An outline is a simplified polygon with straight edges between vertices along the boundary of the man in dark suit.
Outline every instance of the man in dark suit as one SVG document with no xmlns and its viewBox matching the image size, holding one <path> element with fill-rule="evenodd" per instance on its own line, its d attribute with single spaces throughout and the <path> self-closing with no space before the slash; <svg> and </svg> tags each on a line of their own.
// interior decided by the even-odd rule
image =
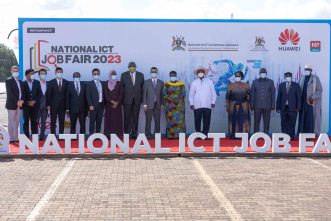
<svg viewBox="0 0 331 221">
<path fill-rule="evenodd" d="M 38 80 L 31 79 L 34 74 L 34 70 L 32 69 L 27 69 L 25 72 L 25 76 L 26 80 L 23 82 L 25 94 L 24 104 L 23 105 L 23 120 L 24 118 L 23 128 L 24 134 L 28 137 L 30 137 L 30 123 L 31 125 L 31 134 L 38 134 L 38 124 L 37 120 L 40 101 L 42 94 L 40 83 Z"/>
<path fill-rule="evenodd" d="M 276 108 L 277 112 L 280 112 L 281 118 L 281 125 L 282 133 L 288 134 L 293 141 L 295 134 L 295 127 L 297 115 L 301 107 L 301 92 L 300 85 L 292 80 L 292 73 L 288 72 L 284 74 L 284 76 L 286 81 L 280 84 L 279 86 L 276 104 Z"/>
<path fill-rule="evenodd" d="M 100 80 L 100 71 L 97 67 L 92 70 L 92 74 L 93 80 L 89 82 L 86 88 L 86 97 L 90 113 L 90 117 L 89 130 L 90 135 L 94 134 L 94 132 L 99 133 L 101 132 L 101 126 L 103 115 L 104 110 L 103 91 L 103 85 L 101 81 Z"/>
<path fill-rule="evenodd" d="M 11 68 L 11 72 L 12 76 L 6 79 L 5 83 L 7 96 L 5 108 L 7 109 L 8 113 L 8 131 L 10 138 L 10 143 L 18 142 L 18 129 L 20 118 L 20 110 L 22 107 L 24 102 L 24 98 L 25 96 L 23 83 L 19 78 L 19 69 L 16 65 Z"/>
<path fill-rule="evenodd" d="M 40 140 L 44 140 L 45 136 L 46 122 L 48 114 L 48 110 L 46 104 L 46 98 L 48 83 L 50 82 L 46 81 L 47 75 L 47 70 L 45 69 L 40 69 L 38 72 L 40 85 L 41 87 L 42 95 L 39 104 L 38 117 L 37 122 L 40 122 L 40 134 L 39 138 Z"/>
<path fill-rule="evenodd" d="M 63 74 L 63 70 L 60 66 L 55 69 L 55 79 L 49 81 L 49 84 L 47 90 L 47 97 L 46 102 L 47 108 L 50 112 L 51 120 L 51 132 L 52 134 L 56 134 L 56 123 L 58 117 L 59 129 L 59 134 L 63 134 L 64 130 L 64 125 L 66 106 L 66 95 L 67 85 L 68 81 L 62 78 Z"/>
<path fill-rule="evenodd" d="M 164 83 L 163 81 L 157 78 L 158 74 L 158 70 L 156 67 L 152 67 L 151 69 L 150 76 L 151 74 L 151 79 L 146 80 L 143 87 L 143 105 L 146 116 L 145 133 L 146 137 L 150 139 L 153 136 L 151 132 L 151 122 L 154 115 L 154 121 L 155 125 L 154 130 L 155 133 L 160 133 L 160 125 L 161 107 L 163 103 L 162 94 L 163 87 Z"/>
<path fill-rule="evenodd" d="M 80 127 L 80 134 L 85 134 L 85 123 L 87 114 L 86 97 L 85 88 L 86 88 L 84 83 L 80 81 L 80 73 L 78 72 L 74 72 L 73 75 L 74 82 L 70 82 L 68 83 L 66 104 L 67 110 L 67 114 L 71 115 L 70 116 L 70 120 L 71 126 L 70 133 L 72 134 L 76 134 L 76 125 L 77 119 L 79 119 Z"/>
<path fill-rule="evenodd" d="M 143 89 L 144 81 L 144 75 L 140 72 L 136 71 L 136 65 L 133 61 L 128 64 L 129 71 L 125 72 L 121 74 L 121 80 L 123 91 L 123 99 L 124 121 L 124 130 L 125 134 L 130 134 L 131 138 L 137 138 L 140 107 L 142 100 Z"/>
</svg>

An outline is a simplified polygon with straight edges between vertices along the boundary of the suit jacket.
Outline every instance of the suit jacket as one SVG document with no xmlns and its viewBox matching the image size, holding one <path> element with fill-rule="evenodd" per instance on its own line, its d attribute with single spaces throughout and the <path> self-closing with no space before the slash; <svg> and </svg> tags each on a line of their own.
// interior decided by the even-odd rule
<svg viewBox="0 0 331 221">
<path fill-rule="evenodd" d="M 47 107 L 46 105 L 47 91 L 49 83 L 48 81 L 44 82 L 46 83 L 46 91 L 44 95 L 41 91 L 41 96 L 42 94 L 39 104 L 39 109 L 41 110 L 46 108 Z M 40 82 L 40 86 L 41 88 L 41 84 Z"/>
<path fill-rule="evenodd" d="M 33 106 L 37 108 L 38 108 L 40 104 L 40 100 L 41 100 L 43 94 L 42 93 L 40 82 L 37 80 L 33 80 L 32 83 L 32 87 L 31 91 L 28 83 L 29 82 L 25 80 L 23 83 L 25 96 L 23 107 L 24 108 L 29 108 L 28 103 L 28 101 L 34 101 L 37 103 Z"/>
<path fill-rule="evenodd" d="M 275 90 L 274 81 L 268 78 L 263 79 L 259 78 L 254 80 L 250 89 L 250 102 L 251 108 L 263 108 L 274 109 L 275 107 Z"/>
<path fill-rule="evenodd" d="M 135 80 L 135 84 L 133 86 L 133 83 L 131 79 L 131 76 L 129 71 L 128 71 L 121 74 L 121 80 L 123 92 L 123 104 L 131 104 L 134 102 L 139 105 L 142 103 L 142 99 L 144 80 L 144 75 L 140 72 L 136 72 Z"/>
<path fill-rule="evenodd" d="M 279 110 L 284 111 L 286 108 L 286 102 L 288 99 L 288 107 L 290 111 L 300 110 L 301 108 L 301 92 L 300 85 L 297 83 L 292 81 L 290 87 L 289 93 L 287 93 L 286 86 L 286 82 L 281 83 L 279 86 L 276 104 L 276 109 Z"/>
<path fill-rule="evenodd" d="M 94 108 L 98 105 L 99 101 L 99 94 L 98 89 L 96 85 L 94 80 L 91 80 L 86 87 L 86 98 L 88 106 L 88 109 L 90 106 L 94 106 Z M 103 85 L 104 84 L 101 80 L 100 83 L 100 87 L 103 88 L 104 88 Z M 104 90 L 103 93 L 104 95 Z"/>
<path fill-rule="evenodd" d="M 155 89 L 153 83 L 152 79 L 149 79 L 145 81 L 143 88 L 143 105 L 147 105 L 148 110 L 149 109 L 153 109 L 154 107 L 154 96 L 156 93 L 156 104 L 157 108 L 161 108 L 161 106 L 163 103 L 162 94 L 164 82 L 161 80 L 157 79 L 156 86 L 156 88 Z"/>
<path fill-rule="evenodd" d="M 78 95 L 75 87 L 76 83 L 74 82 L 69 82 L 68 84 L 67 91 L 66 106 L 70 113 L 77 113 L 82 112 L 87 113 L 86 96 L 86 85 L 84 82 L 80 82 L 80 90 Z"/>
<path fill-rule="evenodd" d="M 23 83 L 20 79 L 19 82 L 21 90 L 21 97 L 19 97 L 19 89 L 17 85 L 16 80 L 12 77 L 8 77 L 5 82 L 7 98 L 6 101 L 6 106 L 5 104 L 6 109 L 11 110 L 16 110 L 17 108 L 17 104 L 18 100 L 24 100 L 25 96 Z"/>
<path fill-rule="evenodd" d="M 54 80 L 49 81 L 47 91 L 46 102 L 46 106 L 50 106 L 51 109 L 64 110 L 66 110 L 66 93 L 68 80 L 62 79 L 62 90 L 60 91 L 57 81 L 57 79 L 52 79 Z"/>
</svg>

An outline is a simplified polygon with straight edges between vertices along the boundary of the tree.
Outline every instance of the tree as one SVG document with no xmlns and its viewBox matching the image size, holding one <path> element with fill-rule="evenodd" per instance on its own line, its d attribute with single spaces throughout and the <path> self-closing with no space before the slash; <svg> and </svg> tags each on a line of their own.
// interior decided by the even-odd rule
<svg viewBox="0 0 331 221">
<path fill-rule="evenodd" d="M 10 70 L 13 65 L 18 65 L 18 64 L 17 60 L 13 51 L 3 44 L 0 44 L 0 82 L 4 82 L 6 78 L 10 76 L 11 75 L 11 71 Z"/>
</svg>

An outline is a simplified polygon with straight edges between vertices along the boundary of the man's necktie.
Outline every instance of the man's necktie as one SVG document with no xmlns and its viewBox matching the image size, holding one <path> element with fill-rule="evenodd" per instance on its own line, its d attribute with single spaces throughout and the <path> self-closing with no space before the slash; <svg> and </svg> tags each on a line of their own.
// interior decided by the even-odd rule
<svg viewBox="0 0 331 221">
<path fill-rule="evenodd" d="M 154 102 L 156 102 L 156 80 L 153 80 L 154 94 Z"/>
<path fill-rule="evenodd" d="M 290 83 L 287 83 L 286 86 L 287 93 L 289 93 L 290 85 Z"/>
<path fill-rule="evenodd" d="M 59 84 L 59 89 L 61 93 L 62 90 L 62 81 L 60 79 Z"/>
<path fill-rule="evenodd" d="M 78 96 L 79 94 L 79 87 L 77 82 L 76 84 L 76 88 L 75 86 L 77 94 Z"/>
<path fill-rule="evenodd" d="M 131 79 L 134 86 L 135 84 L 135 82 L 133 74 L 130 73 L 131 77 Z"/>
</svg>

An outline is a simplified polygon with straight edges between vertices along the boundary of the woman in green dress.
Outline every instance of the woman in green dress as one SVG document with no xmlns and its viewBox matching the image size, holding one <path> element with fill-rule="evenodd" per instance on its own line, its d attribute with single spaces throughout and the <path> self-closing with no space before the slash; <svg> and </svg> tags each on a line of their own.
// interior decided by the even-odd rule
<svg viewBox="0 0 331 221">
<path fill-rule="evenodd" d="M 249 97 L 250 89 L 249 84 L 241 81 L 243 78 L 243 72 L 237 71 L 235 74 L 235 82 L 229 84 L 227 89 L 226 98 L 226 107 L 228 114 L 228 131 L 231 138 L 235 138 L 235 133 L 250 133 L 250 124 L 249 101 Z"/>
<path fill-rule="evenodd" d="M 185 99 L 186 93 L 185 84 L 182 82 L 177 80 L 177 74 L 175 71 L 171 71 L 169 75 L 170 75 L 170 81 L 166 82 L 163 89 L 164 106 L 166 122 L 166 134 L 168 139 L 175 139 L 179 137 L 179 133 L 185 133 L 186 129 L 185 122 Z"/>
</svg>

